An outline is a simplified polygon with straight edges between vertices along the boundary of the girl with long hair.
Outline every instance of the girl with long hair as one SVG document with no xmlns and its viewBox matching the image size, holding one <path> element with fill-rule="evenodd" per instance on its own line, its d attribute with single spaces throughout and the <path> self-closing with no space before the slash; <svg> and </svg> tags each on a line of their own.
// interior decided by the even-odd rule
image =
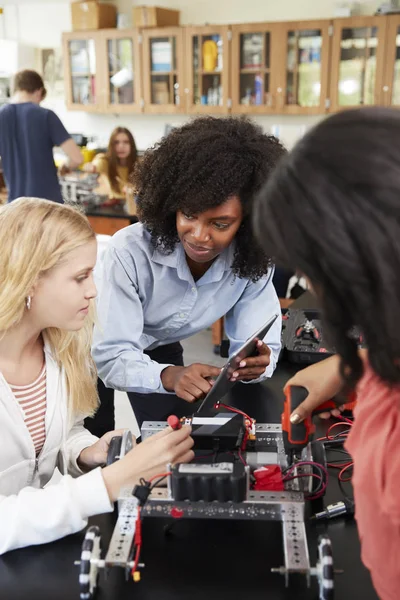
<svg viewBox="0 0 400 600">
<path fill-rule="evenodd" d="M 353 483 L 358 527 L 361 540 L 363 561 L 370 570 L 375 587 L 382 600 L 398 600 L 400 583 L 400 323 L 398 316 L 400 309 L 400 148 L 400 114 L 393 109 L 364 108 L 337 114 L 322 122 L 301 140 L 287 159 L 282 161 L 260 195 L 254 215 L 254 225 L 264 250 L 275 256 L 277 261 L 299 271 L 307 277 L 322 306 L 327 330 L 339 355 L 307 370 L 295 383 L 307 385 L 314 398 L 295 411 L 291 419 L 294 424 L 304 417 L 318 398 L 322 402 L 346 382 L 357 389 L 357 401 L 354 423 L 346 445 L 354 460 Z M 367 350 L 359 351 L 351 331 L 355 325 L 362 331 Z"/>
<path fill-rule="evenodd" d="M 133 173 L 137 158 L 137 151 L 135 142 L 132 134 L 126 127 L 117 127 L 112 131 L 109 141 L 107 152 L 98 154 L 91 163 L 87 163 L 83 170 L 94 173 L 99 173 L 106 181 L 106 185 L 109 190 L 109 196 L 116 198 L 125 198 L 127 186 L 133 185 Z"/>
<path fill-rule="evenodd" d="M 101 470 L 106 461 L 109 442 L 119 432 L 109 432 L 99 439 L 91 435 L 83 426 L 83 418 L 95 412 L 97 406 L 96 371 L 90 352 L 94 317 L 93 299 L 97 296 L 92 273 L 96 260 L 96 237 L 84 215 L 71 207 L 40 199 L 22 198 L 0 208 L 0 234 L 1 250 L 0 275 L 0 434 L 2 445 L 0 460 L 0 553 L 23 546 L 47 542 L 83 529 L 89 516 L 111 511 L 121 487 L 133 485 L 140 479 L 163 471 L 168 462 L 184 462 L 192 459 L 190 427 L 174 432 L 169 429 L 137 446 L 120 461 Z M 57 466 L 63 476 L 57 484 L 44 488 L 53 475 Z"/>
</svg>

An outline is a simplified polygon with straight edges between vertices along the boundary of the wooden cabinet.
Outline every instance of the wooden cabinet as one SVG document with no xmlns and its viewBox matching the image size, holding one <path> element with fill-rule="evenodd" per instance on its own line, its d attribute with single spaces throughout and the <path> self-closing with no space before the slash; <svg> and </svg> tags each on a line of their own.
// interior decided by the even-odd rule
<svg viewBox="0 0 400 600">
<path fill-rule="evenodd" d="M 328 89 L 328 72 L 330 43 L 329 30 L 330 21 L 320 21 L 246 24 L 232 26 L 232 111 L 236 113 L 245 113 L 312 114 L 325 112 Z"/>
<path fill-rule="evenodd" d="M 277 80 L 280 63 L 279 56 L 279 42 L 280 28 L 279 24 L 254 23 L 254 24 L 232 25 L 232 32 L 231 76 L 232 84 L 232 113 L 261 114 L 276 112 L 277 104 L 277 98 L 276 93 L 279 86 Z"/>
<path fill-rule="evenodd" d="M 231 108 L 230 89 L 230 50 L 231 32 L 228 26 L 206 26 L 202 27 L 186 27 L 185 41 L 186 75 L 185 89 L 186 103 L 186 113 L 227 114 Z"/>
<path fill-rule="evenodd" d="M 148 29 L 143 30 L 143 74 L 144 96 L 144 111 L 148 113 L 181 113 L 185 111 L 183 98 L 184 78 L 184 29 L 179 27 L 170 28 Z"/>
<path fill-rule="evenodd" d="M 333 33 L 331 59 L 330 111 L 335 112 L 342 109 L 368 105 L 377 105 L 382 103 L 382 88 L 384 72 L 385 52 L 385 40 L 388 18 L 383 16 L 374 17 L 358 17 L 346 19 L 337 19 L 333 21 Z"/>
<path fill-rule="evenodd" d="M 283 114 L 321 114 L 326 112 L 327 105 L 330 50 L 330 20 L 313 20 L 307 21 L 280 23 L 279 37 L 280 45 L 273 51 L 278 53 L 279 68 L 276 78 L 277 85 L 276 92 L 276 111 Z"/>
<path fill-rule="evenodd" d="M 92 32 L 76 32 L 63 35 L 64 57 L 66 89 L 66 101 L 68 109 L 82 110 L 103 113 L 141 112 L 143 108 L 140 45 L 140 38 L 138 30 L 123 30 L 111 29 Z"/>
<path fill-rule="evenodd" d="M 90 32 L 76 32 L 63 34 L 64 67 L 65 81 L 66 105 L 69 110 L 82 110 L 90 112 L 100 112 L 104 105 L 104 89 L 101 76 L 102 70 L 102 66 L 98 59 L 99 55 L 100 31 L 92 31 Z"/>
<path fill-rule="evenodd" d="M 114 113 L 140 112 L 143 110 L 142 93 L 141 52 L 141 37 L 138 29 L 126 30 L 101 30 L 99 49 L 101 56 L 100 62 L 105 79 L 104 83 L 105 95 L 104 93 L 105 112 Z"/>
<path fill-rule="evenodd" d="M 386 40 L 385 51 L 385 68 L 382 87 L 381 100 L 384 105 L 396 107 L 400 107 L 400 15 L 387 16 Z"/>
<path fill-rule="evenodd" d="M 122 113 L 143 112 L 155 114 L 187 113 L 226 114 L 322 114 L 356 106 L 385 104 L 400 107 L 400 15 L 325 20 L 243 24 L 228 26 L 178 27 L 137 30 L 104 30 L 63 34 L 67 108 L 102 113 Z"/>
<path fill-rule="evenodd" d="M 130 225 L 130 221 L 129 219 L 98 216 L 87 216 L 88 220 L 92 228 L 96 234 L 114 235 L 118 231 L 123 228 Z"/>
</svg>

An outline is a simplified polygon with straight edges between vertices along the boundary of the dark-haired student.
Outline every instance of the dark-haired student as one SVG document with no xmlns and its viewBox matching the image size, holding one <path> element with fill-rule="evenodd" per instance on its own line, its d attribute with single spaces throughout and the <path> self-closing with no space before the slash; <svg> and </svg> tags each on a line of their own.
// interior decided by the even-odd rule
<svg viewBox="0 0 400 600">
<path fill-rule="evenodd" d="M 265 251 L 273 253 L 280 262 L 304 274 L 319 299 L 337 356 L 305 370 L 291 382 L 304 385 L 310 392 L 310 398 L 292 414 L 292 422 L 297 423 L 313 408 L 339 391 L 344 382 L 357 390 L 357 400 L 354 423 L 346 445 L 354 460 L 353 482 L 357 522 L 362 545 L 362 560 L 370 570 L 376 590 L 381 600 L 398 600 L 400 585 L 400 323 L 398 317 L 400 306 L 400 146 L 393 142 L 400 137 L 400 115 L 395 109 L 363 108 L 334 115 L 309 132 L 277 169 L 261 194 L 254 215 L 256 231 Z M 350 332 L 354 325 L 361 329 L 367 350 L 360 351 Z"/>
<path fill-rule="evenodd" d="M 162 420 L 172 413 L 182 416 L 194 411 L 188 404 L 202 398 L 211 388 L 210 378 L 218 377 L 219 369 L 210 365 L 197 363 L 184 367 L 181 341 L 208 327 L 226 314 L 226 330 L 232 353 L 273 314 L 280 313 L 279 302 L 272 281 L 273 267 L 253 236 L 251 221 L 253 199 L 285 152 L 279 141 L 248 120 L 231 118 L 221 119 L 207 117 L 197 119 L 173 132 L 145 155 L 135 172 L 139 211 L 141 222 L 119 231 L 112 239 L 103 261 L 103 274 L 98 306 L 100 326 L 96 329 L 93 354 L 100 375 L 106 386 L 127 391 L 139 425 L 145 420 Z M 235 380 L 256 381 L 272 375 L 279 354 L 281 322 L 279 318 L 264 340 L 259 341 L 257 356 L 247 359 L 234 373 Z"/>
</svg>

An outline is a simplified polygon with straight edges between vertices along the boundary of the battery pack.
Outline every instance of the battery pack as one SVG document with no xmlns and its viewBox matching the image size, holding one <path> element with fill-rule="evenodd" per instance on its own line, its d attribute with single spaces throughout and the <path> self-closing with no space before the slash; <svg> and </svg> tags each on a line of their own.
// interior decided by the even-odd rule
<svg viewBox="0 0 400 600">
<path fill-rule="evenodd" d="M 241 502 L 246 499 L 247 487 L 247 474 L 243 463 L 222 462 L 220 463 L 204 464 L 198 463 L 180 464 L 173 467 L 171 477 L 171 490 L 173 499 L 176 500 L 204 501 L 209 502 L 213 501 L 226 502 L 230 501 L 237 502 Z"/>
</svg>

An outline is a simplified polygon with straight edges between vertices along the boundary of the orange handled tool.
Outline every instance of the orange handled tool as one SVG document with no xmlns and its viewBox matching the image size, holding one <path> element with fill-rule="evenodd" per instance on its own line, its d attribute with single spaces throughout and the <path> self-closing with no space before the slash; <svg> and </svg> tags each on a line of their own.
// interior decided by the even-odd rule
<svg viewBox="0 0 400 600">
<path fill-rule="evenodd" d="M 298 424 L 294 424 L 290 421 L 290 417 L 295 409 L 308 397 L 308 392 L 306 388 L 299 386 L 290 386 L 286 389 L 285 396 L 284 409 L 282 415 L 282 431 L 285 450 L 290 459 L 294 454 L 298 454 L 306 447 L 309 442 L 310 438 L 315 431 L 315 427 L 312 422 L 312 416 L 338 408 L 340 404 L 333 400 L 329 400 L 321 405 L 313 411 L 312 415 L 306 418 Z"/>
</svg>

